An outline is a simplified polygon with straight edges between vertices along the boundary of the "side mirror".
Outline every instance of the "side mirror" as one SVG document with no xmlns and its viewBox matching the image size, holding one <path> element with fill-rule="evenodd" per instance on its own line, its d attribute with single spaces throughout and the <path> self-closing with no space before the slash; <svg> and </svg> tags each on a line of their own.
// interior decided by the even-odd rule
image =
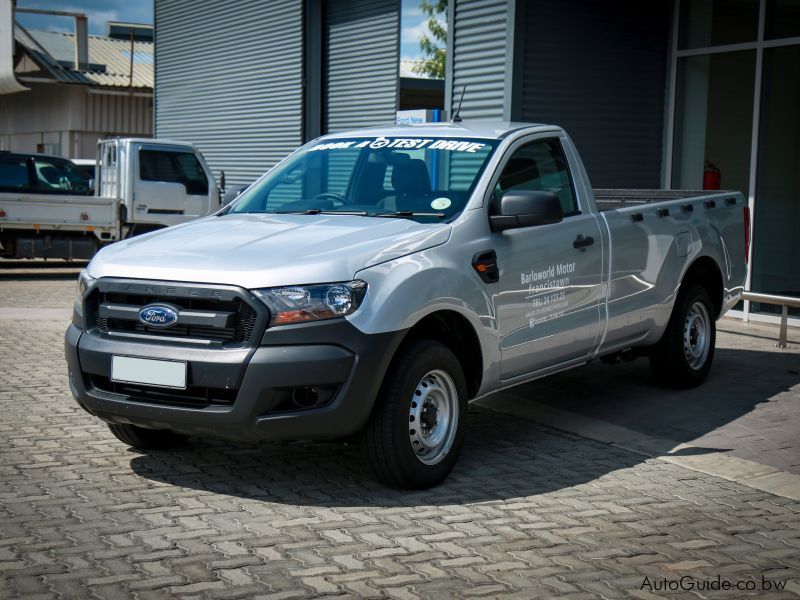
<svg viewBox="0 0 800 600">
<path fill-rule="evenodd" d="M 519 228 L 556 223 L 563 219 L 563 211 L 558 197 L 553 192 L 524 190 L 509 192 L 500 198 L 498 214 L 490 215 L 490 225 L 493 232 L 501 232 L 508 229 Z"/>
</svg>

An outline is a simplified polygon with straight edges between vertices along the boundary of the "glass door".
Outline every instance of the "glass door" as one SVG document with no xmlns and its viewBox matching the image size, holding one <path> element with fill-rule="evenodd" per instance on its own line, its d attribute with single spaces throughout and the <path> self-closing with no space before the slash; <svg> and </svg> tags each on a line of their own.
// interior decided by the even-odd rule
<svg viewBox="0 0 800 600">
<path fill-rule="evenodd" d="M 676 189 L 723 189 L 739 191 L 748 196 L 752 131 L 753 97 L 756 57 L 754 50 L 691 56 L 678 59 L 675 125 L 675 138 L 673 153 L 672 187 Z"/>
<path fill-rule="evenodd" d="M 668 141 L 665 180 L 673 188 L 714 190 L 721 189 L 741 191 L 748 200 L 753 218 L 750 271 L 746 289 L 760 293 L 800 296 L 800 0 L 676 0 L 673 45 Z M 773 320 L 780 307 L 747 302 L 737 307 L 744 309 L 743 317 L 758 320 Z M 800 309 L 790 309 L 791 316 L 800 317 Z"/>
<path fill-rule="evenodd" d="M 800 296 L 800 45 L 765 48 L 763 60 L 763 76 L 756 185 L 757 202 L 753 236 L 752 289 L 764 293 L 793 296 Z M 764 313 L 779 312 L 779 306 L 753 303 L 751 310 Z M 800 316 L 800 309 L 789 308 L 790 314 Z"/>
</svg>

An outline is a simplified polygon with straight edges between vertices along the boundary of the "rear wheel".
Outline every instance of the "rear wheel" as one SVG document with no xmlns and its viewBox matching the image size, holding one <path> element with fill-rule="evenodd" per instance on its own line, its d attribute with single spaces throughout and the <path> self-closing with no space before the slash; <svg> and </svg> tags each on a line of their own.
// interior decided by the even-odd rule
<svg viewBox="0 0 800 600">
<path fill-rule="evenodd" d="M 388 371 L 372 414 L 363 434 L 366 458 L 378 478 L 389 486 L 411 489 L 424 489 L 441 482 L 451 471 L 457 460 L 463 440 L 467 406 L 467 395 L 465 379 L 459 361 L 447 347 L 435 341 L 423 340 L 410 345 L 401 350 Z"/>
<path fill-rule="evenodd" d="M 666 330 L 662 338 L 652 351 L 650 357 L 651 366 L 657 378 L 663 383 L 671 387 L 682 388 L 694 387 L 702 383 L 706 377 L 713 361 L 715 347 L 716 331 L 713 303 L 706 289 L 698 285 L 693 285 L 680 291 Z"/>
<path fill-rule="evenodd" d="M 168 430 L 158 430 L 145 428 L 129 424 L 107 424 L 112 434 L 125 444 L 142 450 L 157 449 L 163 449 L 178 446 L 186 442 L 187 436 Z"/>
</svg>

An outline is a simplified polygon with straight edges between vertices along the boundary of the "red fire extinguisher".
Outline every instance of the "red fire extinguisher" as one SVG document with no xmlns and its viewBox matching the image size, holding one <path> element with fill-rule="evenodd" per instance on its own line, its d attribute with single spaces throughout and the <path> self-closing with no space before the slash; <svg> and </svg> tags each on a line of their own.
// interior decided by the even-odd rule
<svg viewBox="0 0 800 600">
<path fill-rule="evenodd" d="M 703 190 L 721 190 L 721 172 L 719 168 L 710 161 L 706 160 L 705 162 L 703 176 Z"/>
</svg>

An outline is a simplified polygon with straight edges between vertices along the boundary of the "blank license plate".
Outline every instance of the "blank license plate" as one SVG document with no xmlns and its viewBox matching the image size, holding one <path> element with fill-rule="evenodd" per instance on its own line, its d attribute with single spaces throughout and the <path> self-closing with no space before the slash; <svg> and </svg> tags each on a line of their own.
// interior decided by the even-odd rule
<svg viewBox="0 0 800 600">
<path fill-rule="evenodd" d="M 145 384 L 157 386 L 184 389 L 186 389 L 187 362 L 158 360 L 119 356 L 112 356 L 111 380 L 119 382 Z"/>
</svg>

